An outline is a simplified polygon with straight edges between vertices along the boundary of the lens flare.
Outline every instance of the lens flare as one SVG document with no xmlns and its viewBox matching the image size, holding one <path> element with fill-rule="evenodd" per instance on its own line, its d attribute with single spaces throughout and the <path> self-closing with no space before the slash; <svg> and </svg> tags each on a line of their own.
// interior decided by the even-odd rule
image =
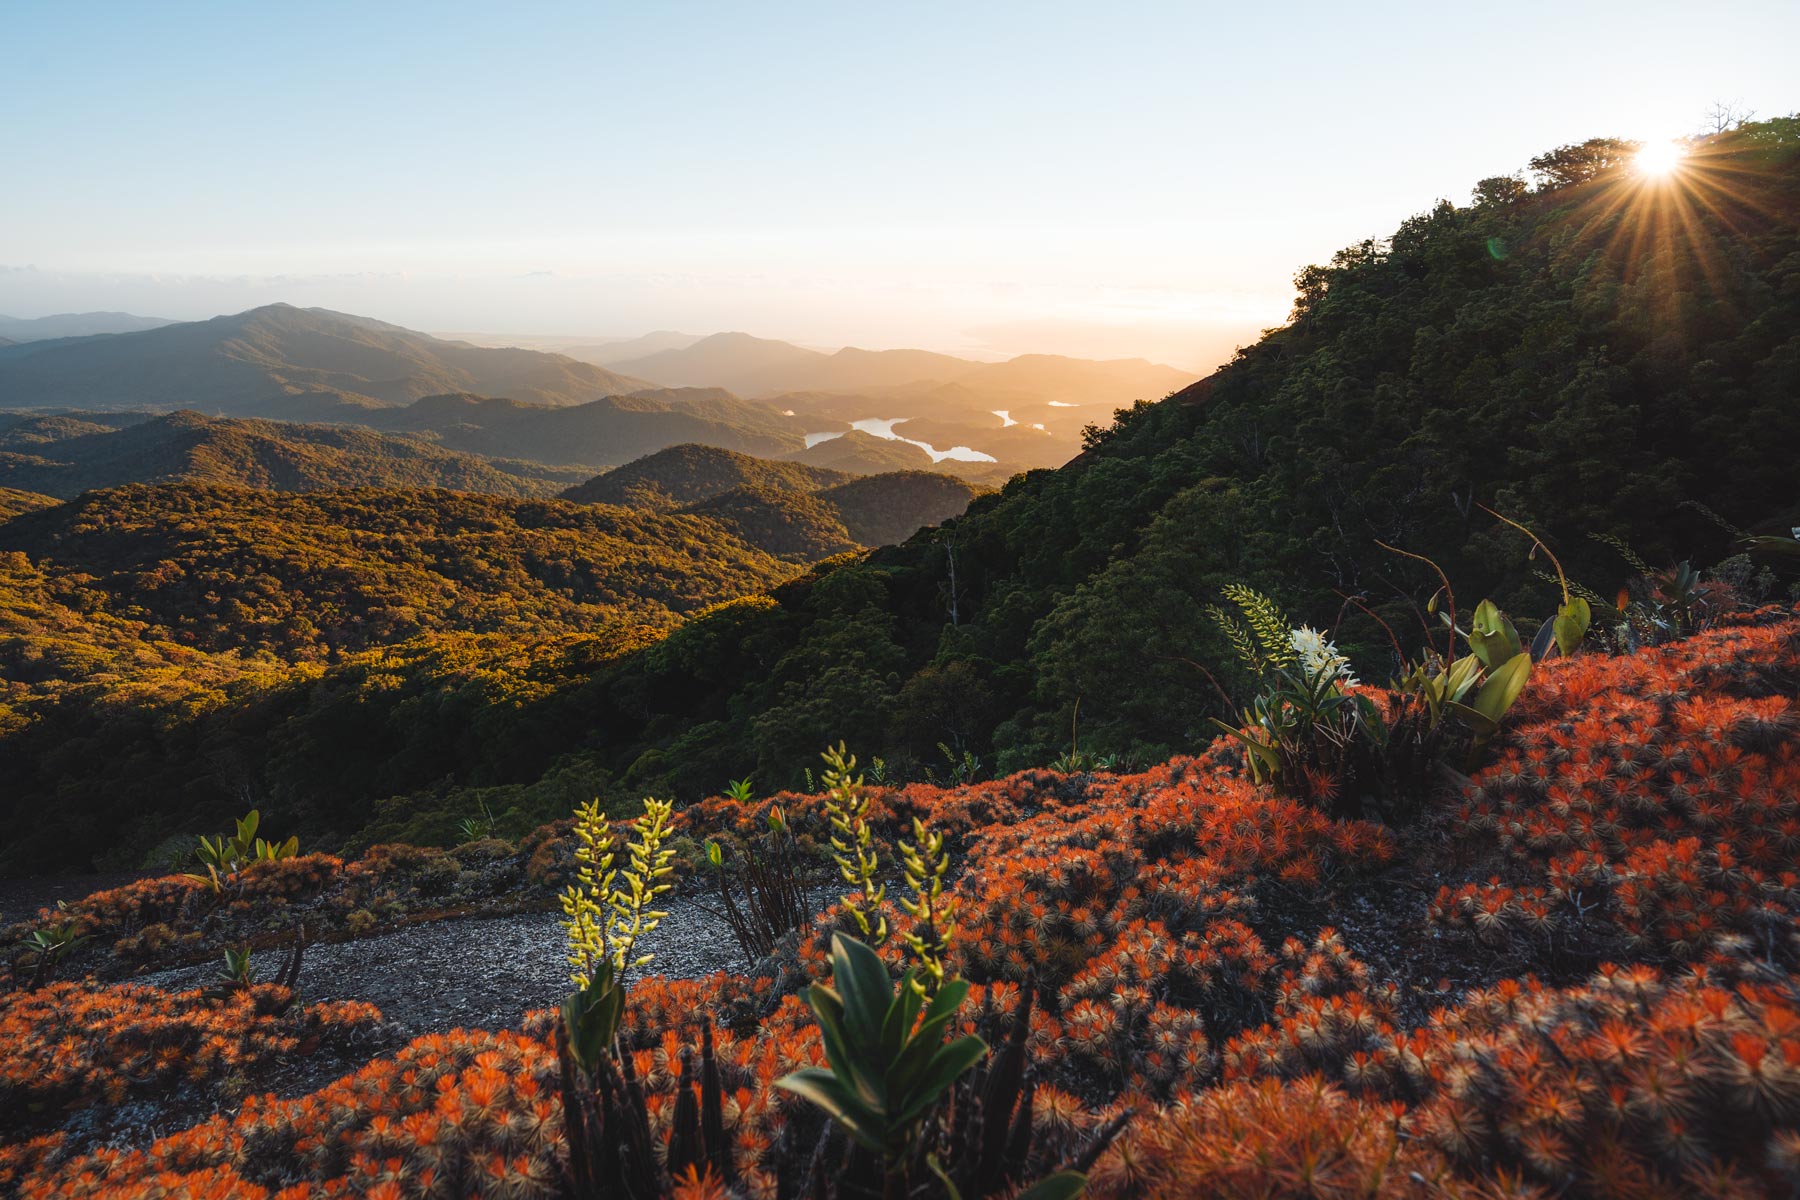
<svg viewBox="0 0 1800 1200">
<path fill-rule="evenodd" d="M 1634 161 L 1635 169 L 1642 175 L 1653 178 L 1667 177 L 1681 165 L 1686 153 L 1684 146 L 1674 141 L 1651 141 L 1646 143 L 1637 151 Z"/>
</svg>

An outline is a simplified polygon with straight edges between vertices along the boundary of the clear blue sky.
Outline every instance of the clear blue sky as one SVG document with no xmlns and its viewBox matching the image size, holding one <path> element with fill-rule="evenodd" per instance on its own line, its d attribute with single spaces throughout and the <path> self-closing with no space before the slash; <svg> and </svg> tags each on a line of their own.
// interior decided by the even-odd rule
<svg viewBox="0 0 1800 1200">
<path fill-rule="evenodd" d="M 1800 4 L 1012 4 L 184 3 L 9 1 L 0 12 L 0 313 L 117 308 L 188 318 L 289 298 L 437 330 L 610 334 L 733 328 L 815 344 L 912 345 L 980 352 L 1137 353 L 1202 368 L 1285 313 L 1293 270 L 1428 206 L 1557 144 L 1603 134 L 1654 138 L 1692 132 L 1715 100 L 1774 115 L 1800 108 Z"/>
</svg>

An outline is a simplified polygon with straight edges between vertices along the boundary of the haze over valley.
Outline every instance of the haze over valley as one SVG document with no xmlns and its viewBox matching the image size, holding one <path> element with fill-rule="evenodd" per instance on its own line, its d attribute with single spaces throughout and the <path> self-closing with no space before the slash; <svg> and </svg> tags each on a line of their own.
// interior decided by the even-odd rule
<svg viewBox="0 0 1800 1200">
<path fill-rule="evenodd" d="M 530 474 L 517 461 L 558 469 L 611 467 L 671 445 L 691 442 L 853 470 L 932 468 L 995 486 L 1020 470 L 1059 466 L 1079 451 L 1082 428 L 1108 421 L 1114 408 L 1159 398 L 1191 381 L 1184 372 L 1140 360 L 1088 361 L 1036 354 L 988 364 L 920 351 L 842 350 L 829 354 L 741 334 L 716 334 L 638 354 L 666 337 L 630 345 L 625 359 L 606 354 L 611 366 L 558 352 L 440 339 L 364 317 L 275 305 L 200 322 L 167 323 L 115 313 L 39 321 L 38 332 L 83 328 L 87 336 L 38 336 L 0 347 L 0 409 L 43 411 L 194 411 L 208 415 L 365 428 L 512 465 L 501 468 L 514 475 Z"/>
</svg>

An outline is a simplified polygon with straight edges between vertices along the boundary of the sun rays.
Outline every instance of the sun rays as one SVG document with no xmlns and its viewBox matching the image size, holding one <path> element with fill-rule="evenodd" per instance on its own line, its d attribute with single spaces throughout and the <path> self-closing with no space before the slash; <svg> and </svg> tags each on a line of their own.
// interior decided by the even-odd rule
<svg viewBox="0 0 1800 1200">
<path fill-rule="evenodd" d="M 1578 232 L 1569 247 L 1584 254 L 1599 248 L 1606 263 L 1650 265 L 1623 269 L 1618 282 L 1631 287 L 1650 287 L 1672 307 L 1680 296 L 1712 297 L 1726 293 L 1733 245 L 1739 244 L 1753 217 L 1772 213 L 1759 156 L 1744 153 L 1735 131 L 1694 139 L 1657 139 L 1640 144 L 1624 159 L 1580 187 L 1571 210 Z M 1673 321 L 1674 308 L 1657 305 Z"/>
</svg>

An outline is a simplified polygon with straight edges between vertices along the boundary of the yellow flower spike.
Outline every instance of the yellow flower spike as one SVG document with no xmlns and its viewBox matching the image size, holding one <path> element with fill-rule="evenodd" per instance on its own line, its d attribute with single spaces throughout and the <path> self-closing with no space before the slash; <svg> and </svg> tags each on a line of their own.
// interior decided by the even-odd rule
<svg viewBox="0 0 1800 1200">
<path fill-rule="evenodd" d="M 935 994 L 946 977 L 946 962 L 955 934 L 955 902 L 942 903 L 942 881 L 948 869 L 948 858 L 942 833 L 933 833 L 920 818 L 913 818 L 913 843 L 901 842 L 899 846 L 905 880 L 915 898 L 898 902 L 904 911 L 916 920 L 913 930 L 903 935 L 903 941 L 920 963 L 920 973 L 914 978 L 912 986 L 923 995 Z"/>
<path fill-rule="evenodd" d="M 821 754 L 827 766 L 823 776 L 826 787 L 825 809 L 831 831 L 830 842 L 844 884 L 860 890 L 860 902 L 847 893 L 841 900 L 863 935 L 878 945 L 887 937 L 887 924 L 878 911 L 885 897 L 885 886 L 876 881 L 880 863 L 872 848 L 872 835 L 867 824 L 868 803 L 861 776 L 854 773 L 856 762 L 842 743 Z"/>
<path fill-rule="evenodd" d="M 596 965 L 609 961 L 620 978 L 628 970 L 646 965 L 654 956 L 631 956 L 637 942 L 653 930 L 668 913 L 648 910 L 648 905 L 673 886 L 655 881 L 671 872 L 672 851 L 663 851 L 673 804 L 647 798 L 644 814 L 632 823 L 635 839 L 625 848 L 628 866 L 622 874 L 615 869 L 611 830 L 596 801 L 577 807 L 576 820 L 578 883 L 569 887 L 560 898 L 568 940 L 572 982 L 583 989 L 591 982 Z"/>
</svg>

